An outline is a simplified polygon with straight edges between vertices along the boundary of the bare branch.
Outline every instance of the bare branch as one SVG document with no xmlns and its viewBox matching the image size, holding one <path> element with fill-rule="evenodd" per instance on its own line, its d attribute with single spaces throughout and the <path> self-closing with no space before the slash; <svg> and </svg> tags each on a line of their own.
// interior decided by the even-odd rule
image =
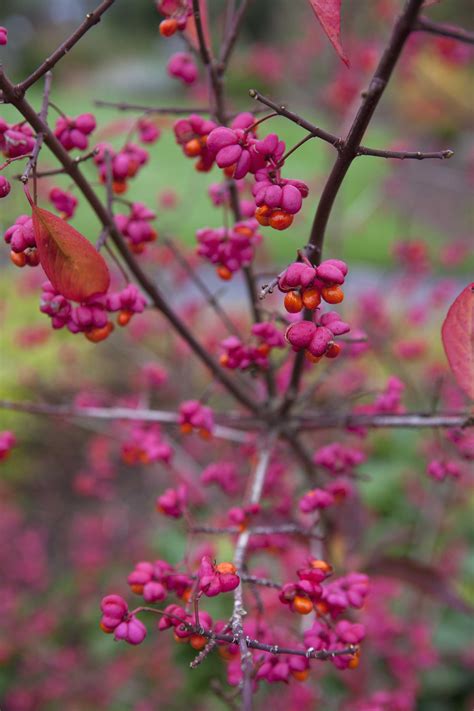
<svg viewBox="0 0 474 711">
<path fill-rule="evenodd" d="M 418 20 L 414 28 L 417 31 L 422 31 L 436 35 L 450 38 L 465 43 L 474 44 L 474 33 L 466 31 L 462 28 L 447 24 L 435 22 L 426 17 L 422 16 Z"/>
</svg>

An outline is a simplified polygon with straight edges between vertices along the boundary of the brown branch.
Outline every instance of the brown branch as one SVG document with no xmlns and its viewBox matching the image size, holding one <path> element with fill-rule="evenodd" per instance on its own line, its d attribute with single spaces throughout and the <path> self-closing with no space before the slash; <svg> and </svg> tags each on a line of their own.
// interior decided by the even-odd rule
<svg viewBox="0 0 474 711">
<path fill-rule="evenodd" d="M 290 120 L 301 127 L 307 130 L 310 136 L 319 138 L 324 141 L 329 143 L 340 151 L 344 150 L 346 141 L 316 126 L 297 114 L 291 111 L 284 105 L 278 104 L 266 97 L 256 90 L 251 89 L 249 92 L 250 96 L 272 109 L 278 114 Z M 367 156 L 398 159 L 402 160 L 411 159 L 419 160 L 428 159 L 446 159 L 451 158 L 455 153 L 451 150 L 446 150 L 435 152 L 407 151 L 396 151 L 375 149 L 361 145 L 359 145 L 356 152 L 356 156 Z M 307 135 L 300 143 L 303 143 L 310 139 Z M 284 157 L 287 158 L 291 151 Z M 299 143 L 295 148 L 299 147 Z"/>
<path fill-rule="evenodd" d="M 474 420 L 466 415 L 455 413 L 451 414 L 413 413 L 398 414 L 394 413 L 367 415 L 337 414 L 314 415 L 308 414 L 295 417 L 301 429 L 306 430 L 365 427 L 373 429 L 396 428 L 394 429 L 425 428 L 465 428 L 474 426 Z"/>
<path fill-rule="evenodd" d="M 23 173 L 20 177 L 21 182 L 25 184 L 28 182 L 31 171 L 36 169 L 37 162 L 44 138 L 44 133 L 40 130 L 36 136 L 34 146 L 26 167 Z M 46 124 L 47 118 L 52 80 L 52 72 L 47 72 L 45 77 L 42 104 L 39 116 L 40 120 Z"/>
<path fill-rule="evenodd" d="M 116 0 L 105 0 L 94 10 L 88 13 L 84 21 L 74 32 L 71 36 L 67 39 L 26 79 L 14 88 L 15 94 L 18 99 L 21 96 L 47 72 L 52 69 L 59 60 L 66 55 L 83 36 L 95 25 L 100 22 L 102 16 Z"/>
<path fill-rule="evenodd" d="M 463 29 L 449 24 L 435 22 L 426 17 L 422 16 L 418 20 L 413 29 L 417 31 L 422 31 L 433 34 L 438 36 L 442 36 L 454 39 L 464 43 L 474 44 L 474 34 Z"/>
<path fill-rule="evenodd" d="M 143 270 L 126 245 L 114 222 L 110 217 L 107 210 L 77 165 L 47 126 L 39 117 L 23 96 L 18 97 L 13 86 L 0 67 L 0 85 L 4 94 L 15 107 L 37 132 L 44 132 L 44 141 L 66 170 L 67 174 L 72 178 L 105 228 L 109 229 L 110 237 L 121 257 L 144 291 L 150 298 L 155 307 L 161 312 L 201 361 L 224 387 L 230 393 L 243 405 L 254 412 L 260 411 L 257 403 L 251 398 L 231 379 L 197 339 L 188 327 L 170 306 L 156 285 Z"/>
<path fill-rule="evenodd" d="M 132 111 L 146 114 L 169 115 L 187 115 L 191 113 L 207 115 L 210 113 L 210 109 L 203 107 L 156 107 L 129 103 L 127 102 L 118 102 L 102 100 L 94 100 L 94 105 L 98 107 L 107 107 L 114 108 L 120 111 Z"/>
</svg>

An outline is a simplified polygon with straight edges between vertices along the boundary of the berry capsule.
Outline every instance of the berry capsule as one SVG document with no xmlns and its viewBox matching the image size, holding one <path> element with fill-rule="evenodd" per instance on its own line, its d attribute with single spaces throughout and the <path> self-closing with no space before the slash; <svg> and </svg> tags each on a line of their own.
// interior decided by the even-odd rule
<svg viewBox="0 0 474 711">
<path fill-rule="evenodd" d="M 303 669 L 305 670 L 296 671 L 292 671 L 291 673 L 294 679 L 298 681 L 306 681 L 306 680 L 309 675 L 309 669 Z"/>
<path fill-rule="evenodd" d="M 170 37 L 175 34 L 179 27 L 177 19 L 172 18 L 168 18 L 163 20 L 162 20 L 159 26 L 159 30 L 160 34 L 164 37 Z"/>
<path fill-rule="evenodd" d="M 220 265 L 220 266 L 216 268 L 216 272 L 219 278 L 226 281 L 232 279 L 232 272 L 224 265 Z"/>
<path fill-rule="evenodd" d="M 113 183 L 112 187 L 114 194 L 121 194 L 125 193 L 127 189 L 127 185 L 126 181 L 121 181 L 115 180 Z"/>
<path fill-rule="evenodd" d="M 344 293 L 342 289 L 336 285 L 332 285 L 334 286 L 323 287 L 322 292 L 322 296 L 324 300 L 328 303 L 332 304 L 336 304 L 342 302 L 344 298 Z"/>
<path fill-rule="evenodd" d="M 319 305 L 321 301 L 321 295 L 318 289 L 314 287 L 305 289 L 302 293 L 302 300 L 304 307 L 310 310 L 315 310 Z"/>
<path fill-rule="evenodd" d="M 284 306 L 286 310 L 290 313 L 298 313 L 302 310 L 303 306 L 303 301 L 301 296 L 298 291 L 290 291 L 285 294 L 284 302 Z"/>
<path fill-rule="evenodd" d="M 24 252 L 17 252 L 11 251 L 10 254 L 10 258 L 13 264 L 16 266 L 21 268 L 25 266 L 27 262 L 27 258 Z"/>
<path fill-rule="evenodd" d="M 197 138 L 193 138 L 187 142 L 184 146 L 183 150 L 186 156 L 191 157 L 196 157 L 202 153 L 202 147 L 200 142 Z"/>
<path fill-rule="evenodd" d="M 259 223 L 260 225 L 265 226 L 269 226 L 269 217 L 272 211 L 271 208 L 266 205 L 262 205 L 256 209 L 255 214 L 255 218 Z"/>
<path fill-rule="evenodd" d="M 118 325 L 123 327 L 127 325 L 130 321 L 133 315 L 133 312 L 125 310 L 121 310 L 117 318 L 117 321 Z"/>
<path fill-rule="evenodd" d="M 92 328 L 91 330 L 84 332 L 85 337 L 91 342 L 96 343 L 106 339 L 112 331 L 114 327 L 112 323 L 108 322 L 105 326 L 98 328 Z"/>
<path fill-rule="evenodd" d="M 274 210 L 269 218 L 269 225 L 274 229 L 281 231 L 286 229 L 292 224 L 293 220 L 293 215 L 282 210 Z"/>
<path fill-rule="evenodd" d="M 216 567 L 216 571 L 222 574 L 235 574 L 236 572 L 236 567 L 230 562 L 221 562 L 223 563 L 219 563 Z"/>
<path fill-rule="evenodd" d="M 332 343 L 329 347 L 325 354 L 326 357 L 332 359 L 338 357 L 341 351 L 341 347 L 340 345 L 336 343 Z"/>
<path fill-rule="evenodd" d="M 207 640 L 204 636 L 196 634 L 194 634 L 189 638 L 189 642 L 191 646 L 194 650 L 198 651 L 202 650 L 205 646 L 207 642 Z"/>
<path fill-rule="evenodd" d="M 303 596 L 297 596 L 293 600 L 291 605 L 293 610 L 299 614 L 304 615 L 309 614 L 313 609 L 313 605 L 312 601 L 308 598 Z"/>
</svg>

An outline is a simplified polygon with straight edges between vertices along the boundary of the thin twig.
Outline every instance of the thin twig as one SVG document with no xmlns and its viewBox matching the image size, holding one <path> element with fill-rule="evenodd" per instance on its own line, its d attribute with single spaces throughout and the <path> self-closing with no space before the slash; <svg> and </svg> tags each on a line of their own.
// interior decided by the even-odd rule
<svg viewBox="0 0 474 711">
<path fill-rule="evenodd" d="M 422 16 L 418 20 L 413 30 L 422 31 L 429 33 L 454 39 L 464 43 L 474 44 L 474 33 L 466 31 L 462 28 L 447 24 L 435 22 L 426 17 Z"/>
<path fill-rule="evenodd" d="M 35 170 L 43 142 L 44 138 L 44 133 L 40 130 L 36 136 L 34 146 L 26 167 L 20 178 L 20 179 L 25 185 L 28 181 L 32 170 Z M 47 72 L 45 76 L 43 95 L 42 104 L 39 116 L 40 120 L 45 124 L 47 121 L 47 117 L 49 104 L 49 100 L 52 82 L 52 72 Z"/>
</svg>

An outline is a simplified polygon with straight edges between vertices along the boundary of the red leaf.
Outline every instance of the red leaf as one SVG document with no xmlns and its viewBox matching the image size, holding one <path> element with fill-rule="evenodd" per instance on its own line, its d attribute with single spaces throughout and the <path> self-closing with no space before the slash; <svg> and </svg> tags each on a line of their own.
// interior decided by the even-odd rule
<svg viewBox="0 0 474 711">
<path fill-rule="evenodd" d="M 69 224 L 52 213 L 32 204 L 33 227 L 41 265 L 55 289 L 66 298 L 80 302 L 86 301 L 91 296 L 104 293 L 108 290 L 110 282 L 110 275 L 105 261 L 89 241 Z"/>
<path fill-rule="evenodd" d="M 341 8 L 341 0 L 309 0 L 311 6 L 315 14 L 323 29 L 339 56 L 346 65 L 349 66 L 349 61 L 340 42 Z"/>
<path fill-rule="evenodd" d="M 451 306 L 442 327 L 442 339 L 449 365 L 459 386 L 474 400 L 474 282 L 464 289 Z"/>
</svg>

